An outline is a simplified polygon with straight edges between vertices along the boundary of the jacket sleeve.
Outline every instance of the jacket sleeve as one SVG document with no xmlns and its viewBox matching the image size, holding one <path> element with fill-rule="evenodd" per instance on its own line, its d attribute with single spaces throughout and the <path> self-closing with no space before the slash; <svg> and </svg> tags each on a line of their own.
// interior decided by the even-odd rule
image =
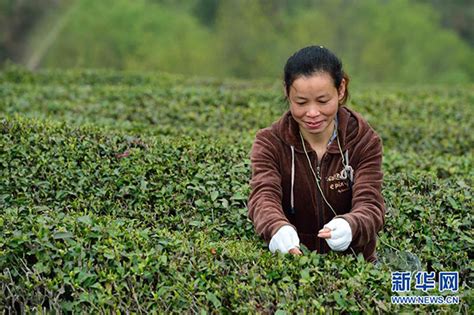
<svg viewBox="0 0 474 315">
<path fill-rule="evenodd" d="M 349 213 L 339 216 L 348 221 L 352 231 L 352 239 L 351 246 L 358 247 L 364 246 L 377 237 L 377 233 L 382 229 L 385 221 L 385 207 L 383 197 L 381 192 L 383 176 L 382 169 L 382 146 L 381 139 L 374 133 L 368 143 L 362 151 L 359 162 L 355 170 L 352 201 L 352 207 Z"/>
<path fill-rule="evenodd" d="M 281 174 L 279 168 L 279 155 L 274 145 L 269 138 L 273 136 L 269 132 L 264 130 L 258 132 L 251 151 L 251 159 L 252 177 L 250 183 L 251 190 L 248 202 L 248 214 L 254 225 L 256 231 L 268 244 L 273 236 L 282 225 L 291 225 L 285 215 L 282 208 L 282 201 Z"/>
</svg>

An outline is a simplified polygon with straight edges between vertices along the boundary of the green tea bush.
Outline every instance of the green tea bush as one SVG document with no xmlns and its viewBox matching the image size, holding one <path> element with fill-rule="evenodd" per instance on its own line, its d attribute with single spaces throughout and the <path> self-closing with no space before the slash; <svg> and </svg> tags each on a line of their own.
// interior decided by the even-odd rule
<svg viewBox="0 0 474 315">
<path fill-rule="evenodd" d="M 204 82 L 192 77 L 175 77 L 160 74 L 140 76 L 136 74 L 128 76 L 106 71 L 64 72 L 41 72 L 37 75 L 13 67 L 6 70 L 0 77 L 2 88 L 0 92 L 0 112 L 11 114 L 20 112 L 26 116 L 59 119 L 73 125 L 94 124 L 115 130 L 120 129 L 138 135 L 191 135 L 202 134 L 212 137 L 222 136 L 238 140 L 243 138 L 250 144 L 257 129 L 267 127 L 286 110 L 280 85 L 267 82 L 240 83 L 233 81 Z M 471 131 L 474 114 L 471 105 L 474 101 L 472 86 L 391 87 L 370 87 L 354 92 L 349 106 L 361 112 L 382 137 L 385 147 L 402 151 L 413 150 L 425 154 L 432 152 L 436 155 L 443 153 L 461 155 L 469 151 L 474 146 L 474 137 Z"/>
<path fill-rule="evenodd" d="M 269 83 L 207 85 L 194 79 L 170 77 L 170 82 L 116 73 L 96 77 L 89 72 L 41 72 L 37 74 L 11 69 L 1 75 L 0 92 L 0 308 L 12 312 L 108 312 L 279 313 L 334 313 L 422 312 L 467 313 L 472 301 L 472 186 L 472 109 L 473 91 L 467 87 L 375 88 L 352 96 L 353 107 L 362 112 L 381 135 L 385 144 L 383 193 L 387 206 L 386 225 L 381 233 L 378 248 L 381 264 L 376 267 L 359 258 L 332 253 L 323 255 L 307 251 L 300 257 L 271 254 L 255 233 L 246 211 L 250 175 L 249 152 L 255 132 L 278 118 L 285 108 L 277 89 Z M 390 303 L 391 289 L 390 271 L 404 271 L 403 254 L 409 252 L 420 259 L 418 269 L 429 271 L 460 271 L 459 305 L 395 305 Z"/>
</svg>

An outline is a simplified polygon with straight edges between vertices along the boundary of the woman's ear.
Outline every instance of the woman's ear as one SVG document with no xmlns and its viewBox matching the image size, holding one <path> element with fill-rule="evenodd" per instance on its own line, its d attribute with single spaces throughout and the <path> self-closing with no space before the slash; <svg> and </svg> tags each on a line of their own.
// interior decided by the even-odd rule
<svg viewBox="0 0 474 315">
<path fill-rule="evenodd" d="M 285 82 L 282 82 L 283 95 L 284 95 L 285 100 L 288 100 L 289 97 L 287 91 Z"/>
<path fill-rule="evenodd" d="M 344 77 L 341 81 L 341 83 L 338 90 L 338 97 L 339 101 L 343 100 L 345 95 L 346 91 L 347 82 L 345 78 Z"/>
</svg>

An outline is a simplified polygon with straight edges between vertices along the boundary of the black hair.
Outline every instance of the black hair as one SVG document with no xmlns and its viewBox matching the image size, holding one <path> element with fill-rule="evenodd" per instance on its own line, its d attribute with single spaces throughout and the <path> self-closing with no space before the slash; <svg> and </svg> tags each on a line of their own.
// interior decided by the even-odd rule
<svg viewBox="0 0 474 315">
<path fill-rule="evenodd" d="M 309 76 L 316 73 L 327 73 L 332 77 L 335 87 L 339 89 L 344 78 L 346 82 L 346 87 L 344 96 L 340 103 L 343 104 L 347 101 L 349 94 L 348 88 L 349 78 L 342 68 L 342 62 L 335 54 L 328 49 L 322 46 L 308 46 L 297 51 L 288 59 L 284 68 L 284 82 L 287 96 L 289 95 L 289 91 L 291 86 L 296 79 L 301 76 Z"/>
</svg>

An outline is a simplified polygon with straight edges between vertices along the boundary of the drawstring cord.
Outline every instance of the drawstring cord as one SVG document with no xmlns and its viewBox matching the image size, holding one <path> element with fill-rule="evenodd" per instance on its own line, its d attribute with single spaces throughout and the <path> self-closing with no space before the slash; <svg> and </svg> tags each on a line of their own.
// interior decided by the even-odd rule
<svg viewBox="0 0 474 315">
<path fill-rule="evenodd" d="M 291 172 L 291 202 L 291 207 L 290 212 L 293 216 L 295 214 L 294 201 L 294 180 L 295 172 L 294 153 L 294 146 L 291 146 L 292 161 Z"/>
<path fill-rule="evenodd" d="M 299 132 L 304 151 L 308 161 L 308 163 L 315 179 L 318 188 L 320 192 L 323 199 L 330 209 L 331 209 L 335 216 L 337 216 L 337 214 L 333 208 L 327 200 L 324 194 L 320 185 L 320 181 L 314 170 L 305 146 L 304 139 L 302 135 L 300 130 L 300 132 Z M 344 171 L 347 179 L 348 174 L 351 182 L 352 182 L 353 178 L 353 169 L 347 164 L 344 163 L 347 161 L 348 163 L 348 157 L 347 160 L 346 160 L 343 155 L 339 140 L 339 137 L 337 136 L 338 145 L 340 150 L 341 155 L 343 158 L 344 169 L 341 172 L 341 176 Z M 357 255 L 354 250 L 350 245 L 349 247 L 356 258 L 358 256 Z M 347 170 L 350 168 L 350 171 Z"/>
<path fill-rule="evenodd" d="M 340 178 L 344 180 L 349 179 L 349 186 L 351 190 L 352 188 L 354 175 L 354 171 L 352 167 L 351 167 L 349 163 L 348 151 L 347 149 L 343 155 L 342 150 L 339 139 L 339 137 L 337 137 L 337 141 L 342 160 L 342 163 L 344 167 L 340 174 Z"/>
</svg>

